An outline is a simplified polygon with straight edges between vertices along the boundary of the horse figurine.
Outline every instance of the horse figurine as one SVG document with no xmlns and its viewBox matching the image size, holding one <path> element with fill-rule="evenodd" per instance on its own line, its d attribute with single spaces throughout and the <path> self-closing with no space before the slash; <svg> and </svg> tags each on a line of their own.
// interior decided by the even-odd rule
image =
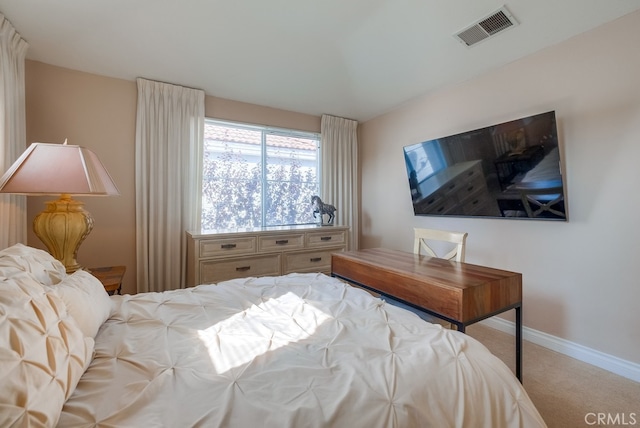
<svg viewBox="0 0 640 428">
<path fill-rule="evenodd" d="M 311 199 L 313 210 L 313 215 L 315 220 L 316 214 L 320 214 L 320 221 L 323 225 L 323 215 L 327 214 L 329 217 L 327 224 L 333 224 L 336 209 L 334 205 L 324 203 L 319 196 L 315 195 Z"/>
</svg>

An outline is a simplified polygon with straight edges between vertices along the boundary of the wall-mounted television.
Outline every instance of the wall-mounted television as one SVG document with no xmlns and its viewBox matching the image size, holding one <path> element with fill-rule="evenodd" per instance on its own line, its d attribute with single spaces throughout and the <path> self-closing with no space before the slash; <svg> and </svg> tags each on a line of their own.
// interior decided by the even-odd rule
<svg viewBox="0 0 640 428">
<path fill-rule="evenodd" d="M 458 134 L 431 140 L 403 147 L 410 194 L 415 215 L 557 220 L 566 221 L 567 213 L 555 113 L 551 111 Z"/>
</svg>

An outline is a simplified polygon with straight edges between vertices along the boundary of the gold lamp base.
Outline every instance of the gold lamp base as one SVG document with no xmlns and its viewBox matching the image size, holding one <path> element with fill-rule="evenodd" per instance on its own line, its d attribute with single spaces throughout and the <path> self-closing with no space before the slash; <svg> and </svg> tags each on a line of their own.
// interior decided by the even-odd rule
<svg viewBox="0 0 640 428">
<path fill-rule="evenodd" d="M 94 222 L 92 217 L 83 207 L 84 203 L 72 199 L 69 194 L 62 194 L 59 200 L 46 202 L 47 208 L 35 217 L 33 224 L 34 232 L 45 245 L 51 254 L 65 266 L 67 273 L 71 273 L 83 267 L 76 260 L 78 250 L 81 244 L 93 228 Z"/>
</svg>

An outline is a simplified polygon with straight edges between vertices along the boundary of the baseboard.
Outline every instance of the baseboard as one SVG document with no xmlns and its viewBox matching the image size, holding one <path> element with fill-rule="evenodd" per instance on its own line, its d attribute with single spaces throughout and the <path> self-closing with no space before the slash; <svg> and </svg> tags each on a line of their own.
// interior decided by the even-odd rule
<svg viewBox="0 0 640 428">
<path fill-rule="evenodd" d="M 569 341 L 549 334 L 526 327 L 523 327 L 523 339 L 536 344 L 571 357 L 619 375 L 640 383 L 640 364 L 628 361 Z M 493 317 L 480 322 L 487 326 L 512 335 L 515 335 L 515 323 L 498 317 Z"/>
</svg>

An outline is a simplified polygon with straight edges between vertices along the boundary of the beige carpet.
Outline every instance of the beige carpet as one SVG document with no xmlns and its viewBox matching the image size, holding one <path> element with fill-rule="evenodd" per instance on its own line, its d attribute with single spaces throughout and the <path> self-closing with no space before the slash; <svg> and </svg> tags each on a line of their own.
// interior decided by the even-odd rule
<svg viewBox="0 0 640 428">
<path fill-rule="evenodd" d="M 523 345 L 523 384 L 533 402 L 550 428 L 597 427 L 619 427 L 640 426 L 640 384 L 615 374 L 524 340 Z M 515 373 L 515 340 L 513 336 L 480 324 L 475 324 L 467 328 L 467 333 L 481 342 L 510 367 Z M 597 413 L 603 414 L 604 419 L 598 424 Z"/>
</svg>

